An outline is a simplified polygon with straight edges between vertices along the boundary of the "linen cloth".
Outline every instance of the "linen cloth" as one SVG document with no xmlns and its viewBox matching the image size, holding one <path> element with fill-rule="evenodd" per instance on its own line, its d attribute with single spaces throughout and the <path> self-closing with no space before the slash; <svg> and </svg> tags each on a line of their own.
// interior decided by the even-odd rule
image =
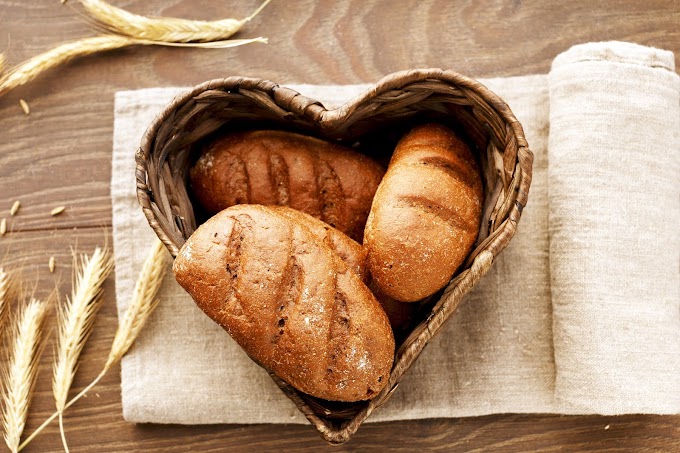
<svg viewBox="0 0 680 453">
<path fill-rule="evenodd" d="M 535 157 L 529 201 L 514 239 L 409 371 L 392 397 L 368 421 L 484 415 L 494 413 L 680 413 L 680 131 L 680 85 L 671 52 L 626 43 L 610 42 L 576 46 L 555 58 L 550 74 L 481 80 L 508 103 L 522 124 Z M 124 418 L 132 422 L 200 424 L 211 423 L 307 423 L 294 405 L 280 391 L 265 372 L 247 357 L 223 330 L 202 313 L 168 273 L 160 291 L 161 302 L 134 347 L 122 361 L 122 394 Z M 159 88 L 116 93 L 112 177 L 113 228 L 116 268 L 116 290 L 119 313 L 123 313 L 154 235 L 136 201 L 133 156 L 146 127 L 166 103 L 185 88 Z M 368 85 L 336 86 L 287 85 L 329 107 L 340 104 L 366 89 Z"/>
<path fill-rule="evenodd" d="M 556 374 L 555 394 L 558 407 L 564 412 L 613 414 L 634 412 L 677 413 L 680 407 L 680 143 L 679 79 L 674 70 L 672 54 L 622 43 L 604 48 L 592 44 L 577 47 L 555 58 L 549 77 L 550 114 L 549 159 L 549 221 L 551 284 L 553 307 Z"/>
</svg>

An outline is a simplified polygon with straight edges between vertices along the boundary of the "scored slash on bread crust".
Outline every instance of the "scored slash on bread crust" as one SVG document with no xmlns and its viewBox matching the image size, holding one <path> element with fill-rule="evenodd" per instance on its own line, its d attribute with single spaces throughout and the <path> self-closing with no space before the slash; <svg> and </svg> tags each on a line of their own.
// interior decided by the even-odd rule
<svg viewBox="0 0 680 453">
<path fill-rule="evenodd" d="M 356 266 L 351 269 L 328 244 L 341 244 L 349 257 L 357 250 L 352 245 L 339 239 L 321 227 L 322 233 L 308 218 L 300 222 L 298 213 L 283 213 L 284 208 L 271 208 L 254 205 L 239 205 L 222 211 L 200 226 L 182 247 L 173 266 L 175 277 L 206 314 L 228 331 L 233 338 L 257 362 L 303 392 L 319 398 L 336 401 L 358 401 L 372 398 L 386 385 L 394 357 L 394 338 L 387 316 L 358 274 Z"/>
<path fill-rule="evenodd" d="M 282 206 L 270 206 L 269 208 L 278 214 L 285 216 L 292 221 L 301 223 L 310 230 L 310 232 L 337 253 L 347 266 L 352 270 L 366 283 L 368 276 L 365 264 L 366 258 L 366 252 L 362 246 L 348 236 L 324 222 L 298 210 Z"/>
<path fill-rule="evenodd" d="M 373 160 L 348 148 L 318 139 L 290 132 L 270 130 L 231 133 L 220 137 L 205 146 L 200 157 L 190 171 L 191 188 L 196 198 L 209 214 L 214 214 L 230 206 L 241 204 L 281 205 L 292 207 L 322 220 L 358 241 L 362 240 L 364 228 L 374 194 L 385 170 Z"/>
<path fill-rule="evenodd" d="M 483 199 L 482 183 L 477 164 L 468 146 L 449 129 L 441 124 L 424 124 L 414 128 L 401 139 L 396 148 L 387 171 L 376 193 L 365 229 L 364 246 L 367 251 L 367 264 L 373 283 L 386 295 L 402 302 L 418 301 L 433 294 L 446 285 L 470 252 L 477 238 Z"/>
</svg>

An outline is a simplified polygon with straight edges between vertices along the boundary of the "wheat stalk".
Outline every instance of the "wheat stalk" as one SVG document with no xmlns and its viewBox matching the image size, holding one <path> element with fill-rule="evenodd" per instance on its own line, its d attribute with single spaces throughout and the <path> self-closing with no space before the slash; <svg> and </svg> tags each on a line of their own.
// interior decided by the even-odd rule
<svg viewBox="0 0 680 453">
<path fill-rule="evenodd" d="M 10 358 L 8 367 L 4 374 L 3 398 L 4 402 L 3 413 L 4 439 L 11 452 L 18 452 L 20 438 L 25 425 L 31 393 L 33 389 L 37 372 L 37 366 L 43 343 L 41 339 L 42 327 L 46 312 L 47 304 L 34 299 L 24 306 L 15 324 L 10 347 Z"/>
<path fill-rule="evenodd" d="M 178 43 L 212 42 L 227 39 L 239 30 L 243 25 L 254 17 L 268 4 L 270 0 L 266 0 L 255 12 L 246 18 L 241 20 L 231 18 L 212 21 L 189 20 L 180 18 L 162 17 L 147 17 L 131 13 L 123 9 L 111 5 L 102 0 L 80 0 L 80 2 L 94 21 L 95 26 L 108 32 L 133 38 L 155 41 Z"/>
<path fill-rule="evenodd" d="M 64 43 L 25 62 L 2 73 L 6 62 L 4 54 L 0 54 L 0 96 L 17 87 L 25 84 L 34 79 L 41 73 L 66 62 L 74 58 L 135 45 L 158 45 L 178 47 L 223 48 L 233 47 L 257 42 L 266 43 L 266 38 L 239 39 L 233 40 L 226 39 L 240 29 L 243 24 L 253 18 L 271 0 L 267 0 L 252 14 L 244 20 L 228 19 L 213 21 L 197 21 L 175 18 L 150 18 L 130 13 L 100 0 L 80 0 L 97 27 L 108 32 L 107 34 Z"/>
<path fill-rule="evenodd" d="M 25 84 L 34 79 L 41 73 L 66 62 L 74 58 L 135 45 L 158 45 L 178 47 L 226 48 L 257 42 L 266 43 L 266 38 L 239 39 L 233 40 L 227 39 L 264 8 L 270 0 L 266 0 L 253 14 L 243 20 L 229 19 L 214 21 L 196 21 L 177 18 L 150 18 L 130 13 L 120 8 L 115 7 L 101 0 L 80 0 L 97 28 L 105 30 L 107 34 L 64 43 L 25 62 L 3 73 L 6 60 L 4 54 L 0 54 L 0 96 L 17 87 Z"/>
<path fill-rule="evenodd" d="M 143 327 L 153 312 L 158 303 L 157 294 L 167 269 L 167 253 L 163 244 L 160 240 L 156 239 L 144 263 L 136 284 L 132 299 L 120 321 L 111 349 L 101 373 L 87 386 L 64 405 L 64 411 L 81 398 L 99 382 L 109 370 L 116 363 L 126 354 L 137 338 Z M 22 450 L 30 441 L 55 419 L 59 416 L 59 412 L 55 412 L 46 420 L 19 446 L 18 451 Z"/>
<path fill-rule="evenodd" d="M 163 43 L 155 41 L 136 39 L 124 36 L 107 35 L 95 36 L 65 43 L 34 57 L 15 67 L 10 69 L 0 76 L 0 97 L 16 87 L 26 84 L 42 73 L 74 58 L 133 45 L 163 45 L 197 47 L 220 48 L 232 47 L 255 42 L 267 42 L 264 38 L 219 41 L 207 43 Z"/>
<path fill-rule="evenodd" d="M 102 285 L 112 269 L 113 265 L 108 250 L 97 247 L 91 256 L 81 255 L 79 265 L 76 274 L 72 292 L 65 305 L 59 311 L 59 329 L 57 353 L 53 377 L 53 392 L 59 417 L 60 428 L 64 448 L 68 453 L 68 448 L 63 427 L 63 414 L 67 400 L 77 367 L 81 352 L 91 333 L 95 318 L 102 302 Z"/>
</svg>

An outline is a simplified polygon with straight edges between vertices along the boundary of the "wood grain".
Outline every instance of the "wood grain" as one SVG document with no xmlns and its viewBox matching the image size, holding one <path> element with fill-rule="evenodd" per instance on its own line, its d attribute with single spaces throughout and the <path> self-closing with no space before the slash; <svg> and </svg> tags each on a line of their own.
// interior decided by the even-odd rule
<svg viewBox="0 0 680 453">
<path fill-rule="evenodd" d="M 87 252 L 104 243 L 111 216 L 109 189 L 112 130 L 114 91 L 159 86 L 190 86 L 211 78 L 237 74 L 267 78 L 283 83 L 329 84 L 371 82 L 392 71 L 416 67 L 445 67 L 479 78 L 547 72 L 554 55 L 577 43 L 601 40 L 627 40 L 680 52 L 680 6 L 676 0 L 642 2 L 633 0 L 551 2 L 514 0 L 505 2 L 428 0 L 279 1 L 274 1 L 239 33 L 238 37 L 268 36 L 271 43 L 226 50 L 197 50 L 137 47 L 77 60 L 0 99 L 0 218 L 8 216 L 11 233 L 0 239 L 0 263 L 20 273 L 23 282 L 43 298 L 57 286 L 63 295 L 71 286 L 71 247 Z M 452 451 L 680 451 L 680 416 L 567 417 L 532 415 L 498 415 L 478 418 L 410 421 L 364 425 L 352 441 L 332 451 L 383 451 L 387 445 L 397 451 L 431 450 Z M 117 369 L 66 414 L 66 428 L 72 451 L 310 451 L 329 450 L 309 426 L 264 425 L 192 426 L 131 425 L 122 420 Z M 6 49 L 11 63 L 19 62 L 64 41 L 93 34 L 71 9 L 55 0 L 0 0 L 0 49 Z M 247 16 L 261 1 L 255 0 L 212 2 L 200 0 L 111 0 L 115 4 L 143 14 L 170 15 L 200 19 Z M 116 328 L 116 314 L 111 277 L 105 287 L 106 300 L 74 385 L 74 391 L 83 387 L 99 372 Z M 31 431 L 54 410 L 50 387 L 51 355 L 49 346 L 43 361 L 27 431 Z M 25 451 L 61 451 L 61 445 L 56 426 L 52 426 Z M 18 216 L 9 218 L 8 210 L 16 198 L 23 203 Z M 30 116 L 24 116 L 17 101 L 26 98 L 31 108 Z M 57 259 L 57 271 L 50 275 L 46 263 L 53 254 Z M 51 218 L 49 211 L 60 204 L 68 207 L 62 215 Z"/>
</svg>

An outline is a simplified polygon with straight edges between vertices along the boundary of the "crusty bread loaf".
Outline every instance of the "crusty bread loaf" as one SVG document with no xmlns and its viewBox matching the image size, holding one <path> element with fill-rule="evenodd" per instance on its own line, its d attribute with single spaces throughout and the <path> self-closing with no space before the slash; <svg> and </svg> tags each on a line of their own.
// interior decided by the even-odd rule
<svg viewBox="0 0 680 453">
<path fill-rule="evenodd" d="M 366 281 L 368 276 L 365 264 L 366 253 L 362 245 L 355 241 L 345 234 L 322 221 L 298 210 L 283 206 L 273 206 L 269 208 L 276 213 L 287 217 L 294 222 L 299 222 L 309 229 L 311 233 L 336 252 L 347 265 L 352 270 L 360 277 L 362 281 Z"/>
<path fill-rule="evenodd" d="M 256 361 L 302 392 L 327 400 L 354 401 L 370 399 L 386 385 L 394 356 L 394 338 L 386 315 L 368 288 L 334 251 L 315 236 L 308 227 L 277 210 L 261 206 L 239 205 L 220 212 L 198 228 L 181 249 L 173 266 L 176 279 L 189 293 L 204 312 L 229 332 L 236 342 Z"/>
<path fill-rule="evenodd" d="M 281 205 L 288 206 L 307 213 L 326 222 L 358 241 L 362 240 L 364 227 L 375 191 L 384 173 L 384 169 L 371 159 L 350 149 L 311 137 L 283 131 L 261 130 L 234 133 L 220 137 L 206 145 L 200 157 L 190 171 L 191 188 L 195 197 L 209 214 L 214 214 L 230 206 L 241 204 Z"/>
<path fill-rule="evenodd" d="M 444 287 L 469 253 L 476 240 L 479 227 L 483 197 L 481 178 L 477 164 L 468 146 L 449 129 L 439 124 L 424 124 L 416 127 L 406 134 L 398 143 L 386 173 L 375 195 L 365 231 L 364 246 L 367 251 L 367 265 L 373 281 L 381 291 L 399 301 L 408 302 L 421 300 Z"/>
<path fill-rule="evenodd" d="M 414 327 L 422 320 L 419 316 L 421 313 L 421 304 L 417 303 L 407 303 L 398 301 L 382 292 L 375 284 L 371 282 L 367 285 L 383 308 L 389 320 L 395 338 L 395 342 L 399 344 L 412 332 Z"/>
</svg>

